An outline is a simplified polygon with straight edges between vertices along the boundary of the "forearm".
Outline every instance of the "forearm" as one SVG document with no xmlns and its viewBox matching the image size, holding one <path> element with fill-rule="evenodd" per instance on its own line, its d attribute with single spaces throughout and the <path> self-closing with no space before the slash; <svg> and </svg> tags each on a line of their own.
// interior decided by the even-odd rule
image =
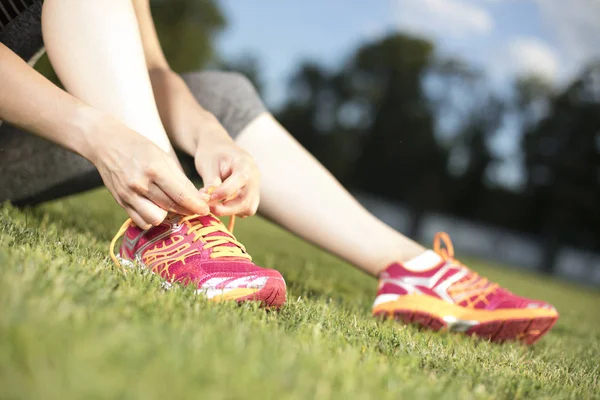
<svg viewBox="0 0 600 400">
<path fill-rule="evenodd" d="M 96 127 L 101 116 L 98 111 L 60 89 L 32 68 L 4 45 L 0 43 L 0 108 L 0 119 L 32 133 L 52 141 L 89 159 L 93 158 L 92 151 L 94 146 L 92 133 Z"/>
<path fill-rule="evenodd" d="M 186 84 L 178 74 L 166 68 L 155 68 L 150 70 L 150 76 L 155 97 L 162 122 L 173 144 L 187 154 L 194 155 L 203 139 L 216 139 L 231 140 L 220 126 L 213 115 L 206 111 L 196 100 Z"/>
</svg>

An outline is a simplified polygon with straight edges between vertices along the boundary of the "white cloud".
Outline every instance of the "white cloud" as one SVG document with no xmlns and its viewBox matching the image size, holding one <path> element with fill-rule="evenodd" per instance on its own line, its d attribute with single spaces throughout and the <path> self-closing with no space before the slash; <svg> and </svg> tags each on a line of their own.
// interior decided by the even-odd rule
<svg viewBox="0 0 600 400">
<path fill-rule="evenodd" d="M 461 0 L 394 0 L 392 3 L 394 8 L 398 28 L 403 31 L 435 38 L 442 37 L 451 37 L 455 39 L 465 38 L 474 34 L 486 34 L 492 31 L 494 24 L 493 18 L 486 10 Z"/>
<path fill-rule="evenodd" d="M 559 61 L 556 52 L 545 42 L 539 39 L 531 37 L 520 37 L 509 41 L 505 52 L 506 56 L 505 66 L 512 72 L 517 75 L 535 75 L 543 77 L 553 82 L 556 80 L 559 68 Z"/>
<path fill-rule="evenodd" d="M 600 0 L 535 0 L 540 10 L 548 32 L 554 36 L 561 53 L 565 55 L 564 62 L 569 74 L 577 72 L 573 70 L 595 58 L 600 58 L 600 47 L 598 43 L 600 39 Z"/>
</svg>

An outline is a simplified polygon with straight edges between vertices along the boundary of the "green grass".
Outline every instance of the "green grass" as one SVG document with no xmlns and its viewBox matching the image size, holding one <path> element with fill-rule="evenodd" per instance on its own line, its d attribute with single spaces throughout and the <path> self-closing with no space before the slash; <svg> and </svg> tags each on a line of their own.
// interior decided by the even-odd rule
<svg viewBox="0 0 600 400">
<path fill-rule="evenodd" d="M 372 319 L 369 314 L 376 286 L 375 280 L 258 218 L 238 222 L 237 237 L 246 244 L 258 264 L 281 270 L 289 285 L 288 303 L 281 312 L 266 312 L 255 307 L 207 303 L 186 289 L 162 290 L 156 277 L 134 273 L 124 275 L 112 266 L 106 251 L 110 239 L 125 217 L 104 190 L 22 211 L 6 206 L 0 208 L 0 399 L 82 399 L 261 398 L 265 399 L 394 398 L 566 398 L 579 399 L 600 397 L 600 294 L 547 278 L 491 266 L 477 265 L 476 270 L 520 293 L 551 301 L 562 314 L 554 330 L 531 349 L 517 344 L 497 345 L 453 334 L 437 334 Z"/>
</svg>

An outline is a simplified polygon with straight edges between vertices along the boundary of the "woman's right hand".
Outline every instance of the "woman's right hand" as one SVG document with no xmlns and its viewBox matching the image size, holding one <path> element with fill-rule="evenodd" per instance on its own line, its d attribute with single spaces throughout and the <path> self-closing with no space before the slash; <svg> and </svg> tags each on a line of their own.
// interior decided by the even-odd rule
<svg viewBox="0 0 600 400">
<path fill-rule="evenodd" d="M 161 223 L 169 211 L 185 214 L 196 214 L 205 215 L 209 213 L 208 194 L 199 192 L 183 173 L 175 159 L 138 133 L 126 127 L 122 123 L 95 109 L 55 86 L 33 69 L 6 46 L 0 43 L 0 119 L 47 139 L 83 156 L 92 162 L 99 171 L 105 184 L 119 204 L 124 207 L 137 226 L 145 228 Z"/>
<path fill-rule="evenodd" d="M 196 214 L 205 215 L 211 212 L 207 203 L 211 197 L 206 194 L 199 192 L 185 175 L 173 156 L 169 155 L 149 140 L 115 120 L 105 120 L 99 125 L 99 130 L 92 139 L 91 152 L 87 157 L 97 168 L 106 186 L 119 205 L 123 207 L 137 226 L 143 229 L 158 225 L 164 220 L 169 211 L 185 215 Z"/>
</svg>

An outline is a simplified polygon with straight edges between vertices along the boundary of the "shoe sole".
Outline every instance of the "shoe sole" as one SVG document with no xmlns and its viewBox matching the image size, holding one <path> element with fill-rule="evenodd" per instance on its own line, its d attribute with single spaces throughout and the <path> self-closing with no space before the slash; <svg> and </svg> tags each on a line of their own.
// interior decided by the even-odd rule
<svg viewBox="0 0 600 400">
<path fill-rule="evenodd" d="M 243 288 L 234 289 L 207 299 L 212 302 L 235 301 L 239 303 L 250 301 L 259 301 L 263 307 L 267 308 L 280 309 L 284 304 L 286 300 L 286 287 L 285 280 L 280 276 L 269 276 L 263 287 L 259 289 Z M 149 271 L 156 276 L 156 273 L 145 267 L 138 265 L 130 260 L 119 257 L 120 263 L 129 268 L 144 271 Z M 170 290 L 173 284 L 165 280 L 162 283 L 162 287 L 167 290 Z M 204 292 L 198 289 L 197 294 L 200 295 Z"/>
<path fill-rule="evenodd" d="M 528 309 L 507 309 L 492 311 L 477 309 L 471 309 L 454 305 L 427 295 L 413 294 L 402 296 L 396 300 L 377 305 L 373 310 L 373 315 L 388 318 L 392 318 L 407 324 L 415 324 L 436 331 L 444 330 L 452 332 L 459 332 L 489 340 L 496 343 L 516 340 L 528 345 L 534 344 L 553 327 L 558 318 L 558 314 L 555 310 L 546 308 Z"/>
<path fill-rule="evenodd" d="M 231 292 L 226 294 L 228 298 L 210 299 L 213 301 L 234 300 L 240 303 L 249 301 L 256 302 L 260 302 L 263 307 L 271 309 L 280 309 L 284 304 L 286 300 L 286 286 L 285 281 L 281 278 L 270 277 L 262 288 L 252 293 L 246 295 L 241 291 L 244 289 L 235 289 Z M 234 293 L 239 290 L 238 294 Z"/>
</svg>

